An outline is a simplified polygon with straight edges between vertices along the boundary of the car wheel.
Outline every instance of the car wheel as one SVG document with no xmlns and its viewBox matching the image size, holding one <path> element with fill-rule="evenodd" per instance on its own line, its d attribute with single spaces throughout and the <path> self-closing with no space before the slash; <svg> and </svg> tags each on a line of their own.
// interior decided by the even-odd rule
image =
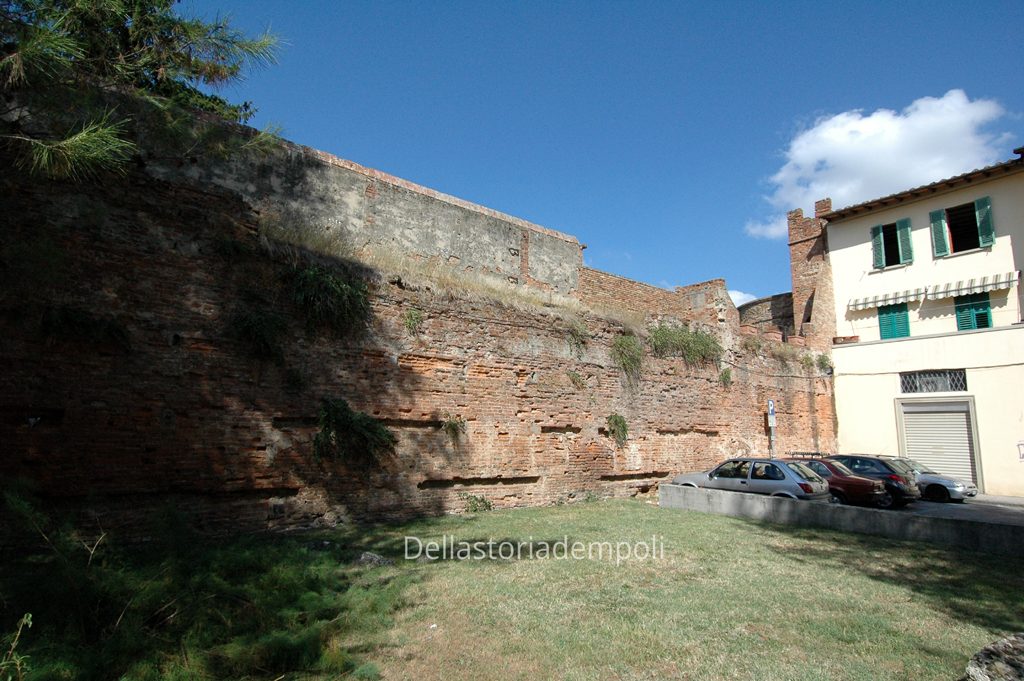
<svg viewBox="0 0 1024 681">
<path fill-rule="evenodd" d="M 834 504 L 841 505 L 846 505 L 847 501 L 844 495 L 840 492 L 831 492 L 830 502 Z"/>
<path fill-rule="evenodd" d="M 939 485 L 930 485 L 925 491 L 928 499 L 938 502 L 950 502 L 950 495 L 946 487 Z"/>
<path fill-rule="evenodd" d="M 876 507 L 882 509 L 890 509 L 895 507 L 895 500 L 890 492 L 886 491 L 876 499 Z"/>
</svg>

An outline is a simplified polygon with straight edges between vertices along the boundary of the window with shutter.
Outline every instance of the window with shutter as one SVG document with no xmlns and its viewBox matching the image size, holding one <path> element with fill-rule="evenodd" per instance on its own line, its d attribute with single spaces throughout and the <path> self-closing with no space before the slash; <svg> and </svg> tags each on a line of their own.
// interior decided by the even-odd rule
<svg viewBox="0 0 1024 681">
<path fill-rule="evenodd" d="M 933 248 L 933 255 L 936 257 L 943 257 L 949 254 L 949 248 L 947 235 L 946 218 L 945 210 L 936 210 L 929 213 Z"/>
<path fill-rule="evenodd" d="M 893 223 L 875 226 L 871 228 L 871 235 L 873 266 L 874 270 L 912 262 L 913 258 L 910 225 L 910 219 L 903 219 Z"/>
<path fill-rule="evenodd" d="M 899 252 L 899 262 L 903 264 L 913 263 L 913 250 L 912 243 L 911 224 L 909 219 L 901 219 L 896 222 L 895 227 Z"/>
<path fill-rule="evenodd" d="M 878 310 L 880 337 L 882 339 L 900 338 L 909 336 L 909 323 L 908 308 L 906 303 L 892 305 L 880 306 Z"/>
<path fill-rule="evenodd" d="M 951 254 L 993 245 L 995 241 L 994 223 L 992 217 L 991 202 L 989 197 L 983 197 L 973 202 L 962 204 L 941 210 L 931 212 L 930 217 L 934 257 L 941 257 Z"/>
<path fill-rule="evenodd" d="M 974 202 L 979 240 L 979 246 L 991 246 L 994 242 L 995 238 L 991 212 L 991 203 L 989 197 L 984 197 Z"/>
<path fill-rule="evenodd" d="M 992 327 L 990 302 L 988 293 L 981 293 L 971 295 L 959 296 L 954 299 L 955 314 L 958 330 L 969 330 L 987 328 Z"/>
</svg>

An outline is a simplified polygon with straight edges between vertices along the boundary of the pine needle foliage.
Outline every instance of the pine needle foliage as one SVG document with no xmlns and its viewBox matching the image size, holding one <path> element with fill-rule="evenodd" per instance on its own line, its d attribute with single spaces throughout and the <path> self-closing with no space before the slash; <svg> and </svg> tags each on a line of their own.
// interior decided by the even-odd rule
<svg viewBox="0 0 1024 681">
<path fill-rule="evenodd" d="M 219 88 L 241 79 L 245 72 L 274 62 L 278 41 L 269 31 L 251 38 L 232 26 L 227 16 L 208 21 L 177 14 L 174 0 L 5 0 L 0 3 L 0 87 L 7 109 L 0 111 L 0 138 L 19 153 L 19 165 L 33 174 L 78 181 L 104 170 L 121 170 L 136 149 L 127 129 L 130 114 L 114 112 L 107 101 L 112 96 L 132 98 L 176 119 L 165 127 L 190 126 L 197 110 L 229 122 L 245 122 L 256 112 L 251 103 L 232 104 L 202 88 Z M 253 149 L 274 136 L 257 134 L 238 146 Z"/>
<path fill-rule="evenodd" d="M 392 449 L 398 440 L 379 420 L 362 412 L 354 411 L 343 398 L 322 398 L 318 419 L 320 430 L 314 440 L 314 453 L 317 458 L 341 458 L 347 460 L 359 459 L 367 457 L 376 458 Z"/>
</svg>

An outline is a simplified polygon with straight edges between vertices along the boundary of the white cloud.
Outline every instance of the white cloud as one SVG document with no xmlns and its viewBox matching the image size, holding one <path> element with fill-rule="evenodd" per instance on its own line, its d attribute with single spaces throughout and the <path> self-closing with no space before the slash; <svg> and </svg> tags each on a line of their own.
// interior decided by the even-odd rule
<svg viewBox="0 0 1024 681">
<path fill-rule="evenodd" d="M 728 293 L 733 302 L 737 307 L 747 302 L 749 302 L 758 298 L 756 295 L 737 290 L 728 290 Z"/>
<path fill-rule="evenodd" d="M 796 134 L 785 153 L 786 162 L 770 179 L 775 188 L 766 198 L 775 211 L 770 219 L 748 222 L 745 228 L 747 235 L 765 238 L 783 238 L 786 234 L 784 212 L 798 207 L 810 214 L 815 200 L 830 197 L 836 209 L 932 182 L 990 164 L 1008 156 L 1008 135 L 988 132 L 984 128 L 1006 114 L 999 102 L 984 99 L 970 100 L 963 90 L 951 90 L 941 97 L 925 97 L 915 101 L 901 111 L 880 109 L 868 114 L 855 110 L 818 119 L 813 126 Z"/>
<path fill-rule="evenodd" d="M 771 217 L 763 221 L 757 221 L 751 220 L 746 223 L 744 230 L 748 235 L 761 238 L 773 239 L 786 238 L 788 231 L 787 217 L 783 214 L 779 214 Z"/>
</svg>

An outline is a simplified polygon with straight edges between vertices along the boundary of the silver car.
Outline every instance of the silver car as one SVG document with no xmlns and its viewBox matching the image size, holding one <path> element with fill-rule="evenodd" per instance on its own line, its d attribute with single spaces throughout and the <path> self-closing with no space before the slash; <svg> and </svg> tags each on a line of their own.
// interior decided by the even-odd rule
<svg viewBox="0 0 1024 681">
<path fill-rule="evenodd" d="M 702 488 L 754 493 L 798 499 L 821 500 L 830 501 L 829 484 L 801 462 L 788 462 L 764 458 L 737 458 L 723 462 L 709 472 L 682 474 L 673 479 L 673 484 Z"/>
<path fill-rule="evenodd" d="M 977 486 L 972 482 L 967 481 L 931 470 L 928 466 L 911 459 L 901 457 L 900 459 L 909 465 L 916 472 L 918 486 L 921 490 L 924 499 L 945 502 L 952 500 L 962 502 L 967 498 L 975 497 L 978 493 Z"/>
</svg>

